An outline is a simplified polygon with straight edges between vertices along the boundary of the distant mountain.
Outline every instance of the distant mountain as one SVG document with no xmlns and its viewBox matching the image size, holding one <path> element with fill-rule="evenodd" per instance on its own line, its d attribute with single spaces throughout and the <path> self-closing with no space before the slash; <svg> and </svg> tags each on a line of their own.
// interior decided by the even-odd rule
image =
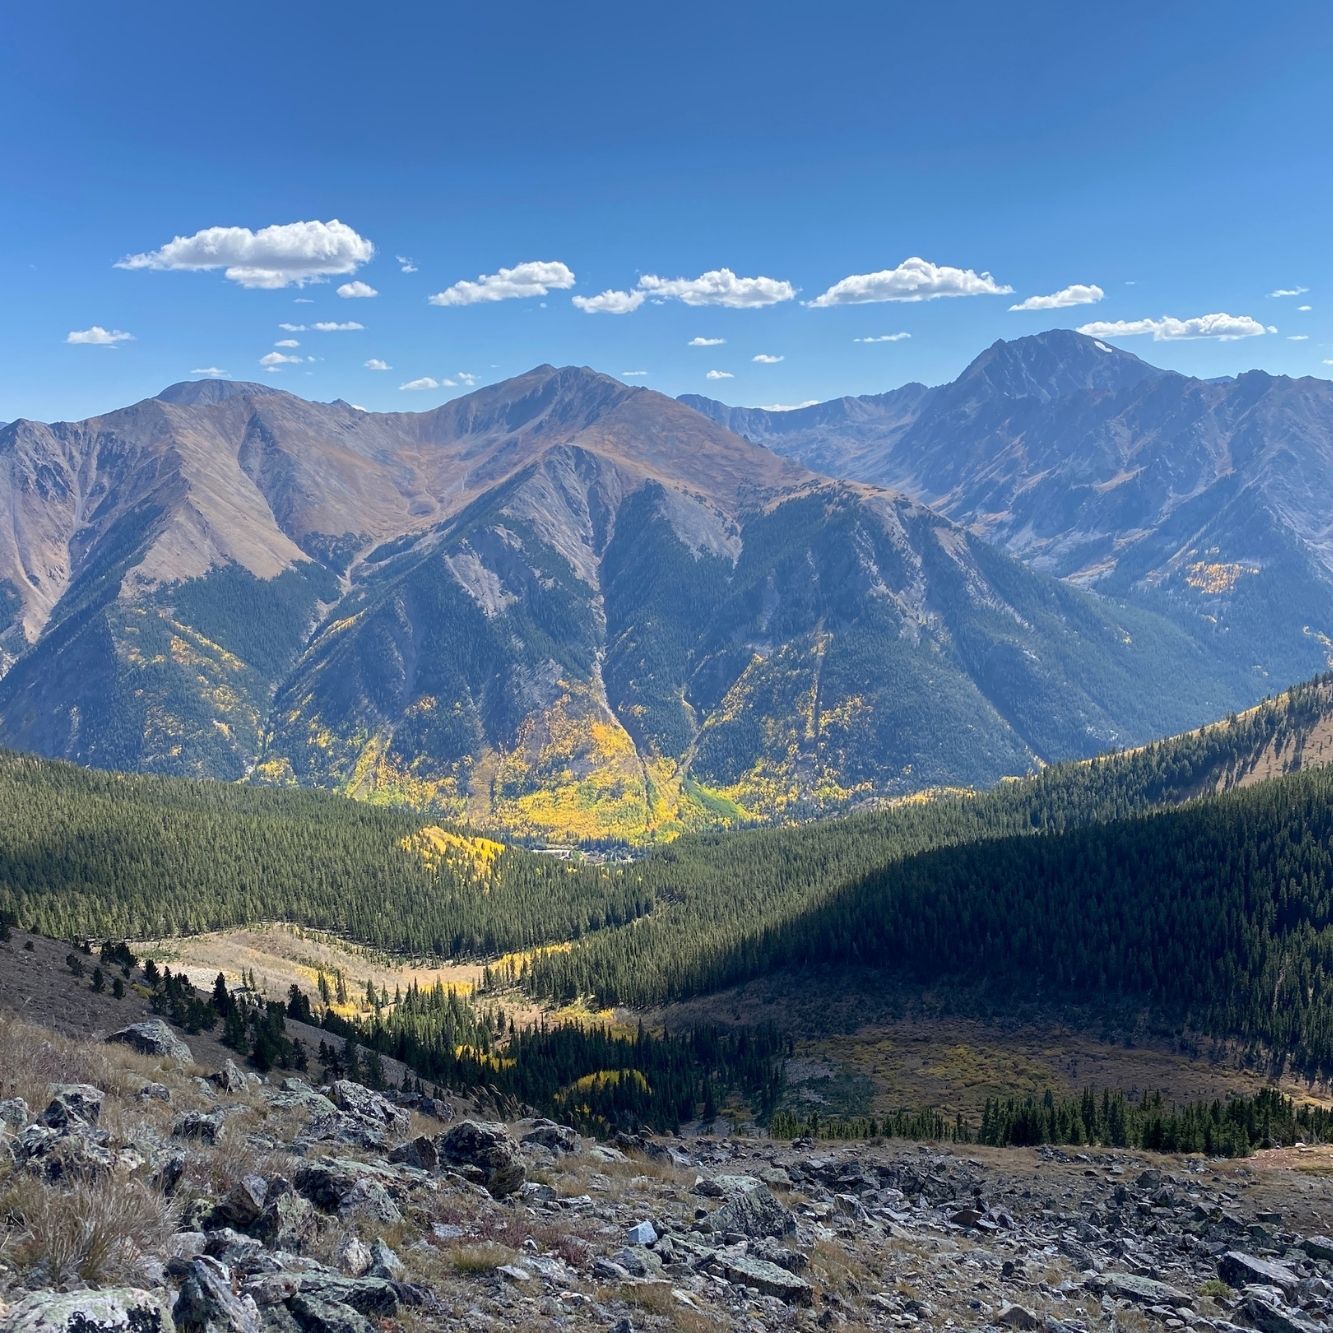
<svg viewBox="0 0 1333 1333">
<path fill-rule="evenodd" d="M 213 381 L 174 386 L 156 398 L 80 423 L 16 422 L 0 431 L 0 503 L 10 518 L 0 549 L 0 741 L 106 768 L 314 784 L 541 836 L 638 838 L 721 821 L 802 814 L 937 784 L 984 784 L 1052 758 L 1083 755 L 1181 728 L 1250 701 L 1255 692 L 1242 674 L 1156 614 L 1117 605 L 1030 570 L 934 512 L 892 491 L 821 477 L 673 400 L 584 369 L 545 366 L 427 412 L 380 414 L 307 401 L 269 386 Z"/>
<path fill-rule="evenodd" d="M 1045 571 L 1162 612 L 1232 667 L 1279 686 L 1333 662 L 1333 518 L 1325 499 L 1333 485 L 1333 382 L 1315 378 L 1294 379 L 1257 372 L 1206 382 L 1161 370 L 1107 344 L 1070 331 L 1054 331 L 988 347 L 953 383 L 930 389 L 915 384 L 882 396 L 838 400 L 791 412 L 736 409 L 691 396 L 690 405 L 753 440 L 830 474 L 900 489 Z"/>
</svg>

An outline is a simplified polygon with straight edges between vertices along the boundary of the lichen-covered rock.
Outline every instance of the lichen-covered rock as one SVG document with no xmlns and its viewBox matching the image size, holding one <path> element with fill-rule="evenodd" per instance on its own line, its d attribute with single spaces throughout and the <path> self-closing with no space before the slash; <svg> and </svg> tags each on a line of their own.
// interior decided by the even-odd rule
<svg viewBox="0 0 1333 1333">
<path fill-rule="evenodd" d="M 189 1112 L 176 1120 L 173 1124 L 171 1132 L 173 1137 L 195 1140 L 212 1145 L 217 1143 L 223 1129 L 223 1117 L 217 1113 Z"/>
<path fill-rule="evenodd" d="M 748 1176 L 723 1175 L 702 1186 L 711 1196 L 723 1198 L 721 1206 L 695 1224 L 698 1230 L 721 1236 L 736 1234 L 753 1239 L 786 1235 L 795 1230 L 796 1222 L 791 1212 L 776 1199 L 769 1187 L 757 1178 Z"/>
<path fill-rule="evenodd" d="M 238 1296 L 233 1292 L 230 1275 L 226 1267 L 216 1259 L 200 1255 L 190 1261 L 173 1312 L 177 1329 L 182 1333 L 260 1333 L 261 1326 L 258 1309 L 251 1298 Z"/>
<path fill-rule="evenodd" d="M 38 1119 L 43 1126 L 58 1130 L 71 1130 L 95 1126 L 99 1119 L 104 1096 L 101 1090 L 89 1084 L 52 1085 L 52 1100 Z"/>
<path fill-rule="evenodd" d="M 24 1128 L 31 1120 L 30 1110 L 25 1100 L 20 1097 L 0 1100 L 0 1127 L 6 1127 L 16 1132 Z"/>
<path fill-rule="evenodd" d="M 390 1225 L 402 1222 L 402 1214 L 383 1184 L 375 1180 L 363 1178 L 356 1181 L 338 1202 L 337 1210 L 339 1217 L 347 1221 L 367 1221 Z"/>
<path fill-rule="evenodd" d="M 577 1133 L 573 1128 L 541 1117 L 535 1121 L 531 1130 L 522 1136 L 521 1144 L 539 1146 L 555 1153 L 573 1153 L 577 1147 Z"/>
<path fill-rule="evenodd" d="M 441 1161 L 456 1170 L 466 1178 L 482 1185 L 495 1198 L 505 1197 L 518 1191 L 526 1180 L 526 1170 L 517 1145 L 501 1124 L 464 1120 L 439 1137 L 438 1145 Z"/>
<path fill-rule="evenodd" d="M 771 1263 L 745 1255 L 726 1257 L 718 1261 L 717 1267 L 729 1281 L 758 1290 L 761 1294 L 774 1296 L 789 1304 L 808 1305 L 813 1302 L 813 1288 L 805 1279 Z"/>
<path fill-rule="evenodd" d="M 28 1296 L 10 1309 L 3 1324 L 5 1333 L 175 1333 L 175 1324 L 165 1301 L 154 1293 L 134 1288 L 107 1288 L 102 1290 L 61 1293 L 45 1291 Z"/>
<path fill-rule="evenodd" d="M 410 1112 L 396 1105 L 386 1097 L 351 1080 L 339 1079 L 329 1087 L 327 1094 L 336 1107 L 358 1120 L 387 1132 L 404 1133 L 410 1128 L 411 1120 Z"/>
<path fill-rule="evenodd" d="M 193 1056 L 189 1045 L 177 1035 L 165 1021 L 157 1017 L 129 1025 L 106 1037 L 107 1043 L 126 1045 L 142 1053 L 168 1059 L 183 1067 L 193 1063 Z"/>
<path fill-rule="evenodd" d="M 221 1069 L 209 1076 L 209 1081 L 219 1089 L 230 1094 L 237 1094 L 247 1091 L 252 1085 L 251 1078 L 229 1058 Z"/>
</svg>

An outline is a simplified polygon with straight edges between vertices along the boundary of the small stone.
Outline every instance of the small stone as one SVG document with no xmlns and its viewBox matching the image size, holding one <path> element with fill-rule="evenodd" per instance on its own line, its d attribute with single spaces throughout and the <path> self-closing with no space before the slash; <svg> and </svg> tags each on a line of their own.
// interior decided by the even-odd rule
<svg viewBox="0 0 1333 1333">
<path fill-rule="evenodd" d="M 630 1228 L 627 1235 L 628 1243 L 634 1246 L 647 1246 L 652 1245 L 658 1240 L 658 1234 L 651 1221 L 644 1220 L 638 1223 Z"/>
<path fill-rule="evenodd" d="M 363 1276 L 370 1271 L 373 1261 L 371 1251 L 361 1240 L 354 1236 L 346 1236 L 334 1250 L 334 1262 L 343 1273 L 353 1277 Z"/>
</svg>

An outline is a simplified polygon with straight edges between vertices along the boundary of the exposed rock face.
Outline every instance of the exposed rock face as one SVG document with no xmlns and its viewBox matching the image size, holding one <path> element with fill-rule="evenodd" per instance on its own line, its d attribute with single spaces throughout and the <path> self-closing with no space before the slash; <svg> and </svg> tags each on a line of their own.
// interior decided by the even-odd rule
<svg viewBox="0 0 1333 1333">
<path fill-rule="evenodd" d="M 60 1130 L 95 1126 L 99 1120 L 104 1094 L 98 1088 L 85 1084 L 56 1085 L 52 1089 L 52 1100 L 39 1119 L 39 1123 L 49 1128 Z"/>
<path fill-rule="evenodd" d="M 107 1037 L 107 1042 L 124 1044 L 142 1053 L 169 1059 L 182 1067 L 193 1063 L 192 1053 L 187 1043 L 162 1019 L 149 1019 L 123 1028 Z"/>
</svg>

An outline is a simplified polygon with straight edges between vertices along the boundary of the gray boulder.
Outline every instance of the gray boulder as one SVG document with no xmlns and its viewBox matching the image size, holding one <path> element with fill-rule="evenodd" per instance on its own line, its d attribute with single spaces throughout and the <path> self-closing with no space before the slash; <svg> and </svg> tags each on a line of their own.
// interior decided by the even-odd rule
<svg viewBox="0 0 1333 1333">
<path fill-rule="evenodd" d="M 385 1132 L 404 1133 L 410 1128 L 411 1120 L 410 1112 L 378 1093 L 351 1080 L 341 1079 L 334 1082 L 327 1091 L 327 1095 L 337 1108 L 358 1120 Z"/>
<path fill-rule="evenodd" d="M 482 1186 L 495 1198 L 505 1197 L 518 1191 L 526 1180 L 526 1170 L 516 1144 L 501 1124 L 464 1120 L 439 1137 L 438 1146 L 441 1162 L 456 1170 L 466 1178 Z"/>
<path fill-rule="evenodd" d="M 723 1257 L 716 1266 L 729 1281 L 758 1290 L 762 1294 L 776 1297 L 789 1304 L 810 1305 L 813 1301 L 813 1288 L 805 1279 L 781 1267 L 747 1255 Z"/>
<path fill-rule="evenodd" d="M 107 1288 L 102 1290 L 61 1293 L 45 1291 L 28 1296 L 9 1310 L 4 1323 L 5 1333 L 175 1333 L 175 1324 L 164 1300 L 155 1293 L 134 1288 Z"/>
<path fill-rule="evenodd" d="M 260 1333 L 261 1327 L 258 1309 L 250 1297 L 238 1297 L 232 1290 L 230 1275 L 226 1267 L 216 1259 L 200 1255 L 190 1261 L 173 1312 L 177 1329 L 182 1333 Z"/>
<path fill-rule="evenodd" d="M 1218 1260 L 1218 1276 L 1229 1285 L 1238 1289 L 1253 1284 L 1276 1287 L 1290 1300 L 1294 1294 L 1299 1282 L 1299 1276 L 1285 1265 L 1265 1260 L 1234 1249 L 1224 1253 Z"/>
<path fill-rule="evenodd" d="M 368 1319 L 354 1309 L 345 1305 L 321 1300 L 314 1296 L 297 1293 L 288 1306 L 296 1326 L 303 1333 L 374 1333 L 374 1327 Z"/>
<path fill-rule="evenodd" d="M 190 1047 L 161 1018 L 153 1018 L 127 1026 L 108 1036 L 105 1041 L 110 1044 L 124 1044 L 144 1054 L 169 1059 L 179 1066 L 187 1066 L 193 1063 L 193 1057 Z"/>
<path fill-rule="evenodd" d="M 248 1090 L 252 1086 L 251 1077 L 239 1068 L 232 1059 L 227 1059 L 222 1068 L 209 1076 L 209 1081 L 220 1090 L 232 1094 L 238 1094 Z"/>
<path fill-rule="evenodd" d="M 695 1224 L 695 1229 L 719 1236 L 737 1234 L 752 1239 L 787 1235 L 795 1230 L 796 1222 L 792 1213 L 776 1199 L 769 1187 L 757 1178 L 748 1176 L 725 1175 L 701 1184 L 700 1191 L 723 1200 L 721 1206 Z"/>
<path fill-rule="evenodd" d="M 173 1137 L 194 1140 L 209 1144 L 216 1144 L 223 1128 L 223 1119 L 219 1113 L 190 1112 L 178 1118 L 173 1124 L 171 1132 Z"/>
<path fill-rule="evenodd" d="M 95 1126 L 99 1119 L 104 1096 L 101 1090 L 89 1084 L 52 1085 L 52 1100 L 39 1118 L 39 1123 L 49 1128 L 66 1131 Z"/>
</svg>

